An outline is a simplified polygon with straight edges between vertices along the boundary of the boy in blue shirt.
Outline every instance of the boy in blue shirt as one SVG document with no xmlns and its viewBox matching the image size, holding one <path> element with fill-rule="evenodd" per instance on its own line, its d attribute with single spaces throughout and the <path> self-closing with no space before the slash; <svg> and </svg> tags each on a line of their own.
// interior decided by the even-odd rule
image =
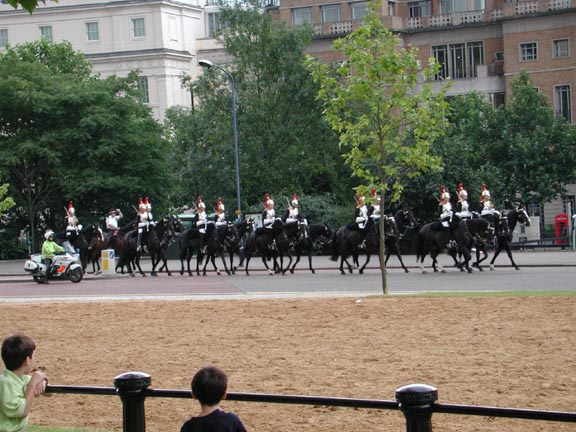
<svg viewBox="0 0 576 432">
<path fill-rule="evenodd" d="M 180 432 L 209 432 L 213 431 L 224 432 L 247 432 L 239 418 L 233 413 L 226 413 L 220 407 L 220 401 L 226 398 L 227 384 L 227 375 L 221 370 L 215 367 L 209 366 L 203 368 L 194 375 L 191 384 L 193 397 L 199 401 L 201 409 L 199 415 L 185 422 Z"/>
<path fill-rule="evenodd" d="M 2 342 L 1 355 L 5 365 L 5 369 L 0 377 L 0 432 L 10 432 L 19 431 L 25 428 L 34 398 L 45 391 L 47 382 L 45 373 L 37 371 L 33 372 L 34 366 L 34 353 L 36 346 L 34 342 L 30 337 L 22 335 L 15 335 L 7 338 Z"/>
</svg>

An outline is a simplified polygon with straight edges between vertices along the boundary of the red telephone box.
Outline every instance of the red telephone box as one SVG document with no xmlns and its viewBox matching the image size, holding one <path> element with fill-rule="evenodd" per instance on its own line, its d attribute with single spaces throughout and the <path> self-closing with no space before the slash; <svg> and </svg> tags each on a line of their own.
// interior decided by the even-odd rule
<svg viewBox="0 0 576 432">
<path fill-rule="evenodd" d="M 557 238 L 561 237 L 565 237 L 566 239 L 560 240 L 556 240 L 556 245 L 568 244 L 569 222 L 569 218 L 567 214 L 559 214 L 555 216 L 555 234 Z"/>
</svg>

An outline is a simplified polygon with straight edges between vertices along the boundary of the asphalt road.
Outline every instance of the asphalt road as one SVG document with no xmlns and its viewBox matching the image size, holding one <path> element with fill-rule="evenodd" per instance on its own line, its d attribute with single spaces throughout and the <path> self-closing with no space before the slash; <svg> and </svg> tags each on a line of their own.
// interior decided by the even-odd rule
<svg viewBox="0 0 576 432">
<path fill-rule="evenodd" d="M 23 261 L 0 261 L 0 302 L 9 303 L 59 301 L 171 300 L 194 299 L 240 299 L 308 297 L 359 297 L 382 294 L 380 271 L 370 266 L 362 276 L 356 272 L 341 276 L 336 264 L 325 257 L 314 257 L 315 275 L 308 270 L 307 262 L 301 261 L 294 274 L 268 276 L 259 258 L 252 260 L 250 276 L 246 276 L 243 269 L 238 269 L 236 275 L 218 275 L 211 270 L 206 276 L 179 275 L 180 262 L 169 261 L 173 276 L 162 273 L 157 277 L 117 275 L 112 276 L 88 274 L 82 282 L 75 284 L 68 281 L 54 281 L 47 285 L 37 285 L 23 269 Z M 446 273 L 433 273 L 428 266 L 429 273 L 423 274 L 415 264 L 415 257 L 410 255 L 402 257 L 411 271 L 404 274 L 396 258 L 391 258 L 388 266 L 387 281 L 390 294 L 411 294 L 435 292 L 513 291 L 522 290 L 543 291 L 547 290 L 576 291 L 576 251 L 551 252 L 515 252 L 514 259 L 522 269 L 518 271 L 511 267 L 507 256 L 498 256 L 496 270 L 491 272 L 487 266 L 484 272 L 463 273 L 452 267 L 446 267 Z M 442 265 L 451 266 L 451 259 L 446 256 L 441 256 Z M 144 269 L 148 271 L 150 266 L 148 261 L 144 261 Z M 373 257 L 372 264 L 377 264 L 377 258 Z M 429 258 L 425 262 L 427 266 L 431 265 Z"/>
</svg>

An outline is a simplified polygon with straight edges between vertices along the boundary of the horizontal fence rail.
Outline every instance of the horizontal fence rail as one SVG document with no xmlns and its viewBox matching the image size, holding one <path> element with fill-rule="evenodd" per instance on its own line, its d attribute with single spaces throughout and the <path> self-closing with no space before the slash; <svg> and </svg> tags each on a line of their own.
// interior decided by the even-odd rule
<svg viewBox="0 0 576 432">
<path fill-rule="evenodd" d="M 406 419 L 406 432 L 432 432 L 431 417 L 433 413 L 481 416 L 576 423 L 576 412 L 569 412 L 478 406 L 436 403 L 438 392 L 436 388 L 423 384 L 413 384 L 396 389 L 396 400 L 381 400 L 312 396 L 288 395 L 232 392 L 227 394 L 228 401 L 309 405 L 390 410 L 401 410 Z M 114 378 L 115 387 L 48 385 L 46 391 L 48 393 L 119 396 L 123 404 L 123 432 L 145 432 L 145 424 L 144 401 L 146 397 L 185 399 L 193 399 L 190 390 L 156 389 L 148 388 L 151 382 L 150 376 L 140 372 L 129 372 Z"/>
</svg>

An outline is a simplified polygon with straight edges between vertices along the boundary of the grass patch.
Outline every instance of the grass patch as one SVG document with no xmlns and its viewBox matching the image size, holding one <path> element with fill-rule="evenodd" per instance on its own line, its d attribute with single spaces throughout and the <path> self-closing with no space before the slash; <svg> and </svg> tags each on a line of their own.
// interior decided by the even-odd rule
<svg viewBox="0 0 576 432">
<path fill-rule="evenodd" d="M 525 291 L 520 290 L 516 291 L 493 291 L 457 292 L 434 292 L 419 294 L 415 294 L 415 296 L 422 297 L 422 296 L 427 297 L 496 297 L 541 296 L 576 296 L 576 290 L 567 290 Z"/>
</svg>

